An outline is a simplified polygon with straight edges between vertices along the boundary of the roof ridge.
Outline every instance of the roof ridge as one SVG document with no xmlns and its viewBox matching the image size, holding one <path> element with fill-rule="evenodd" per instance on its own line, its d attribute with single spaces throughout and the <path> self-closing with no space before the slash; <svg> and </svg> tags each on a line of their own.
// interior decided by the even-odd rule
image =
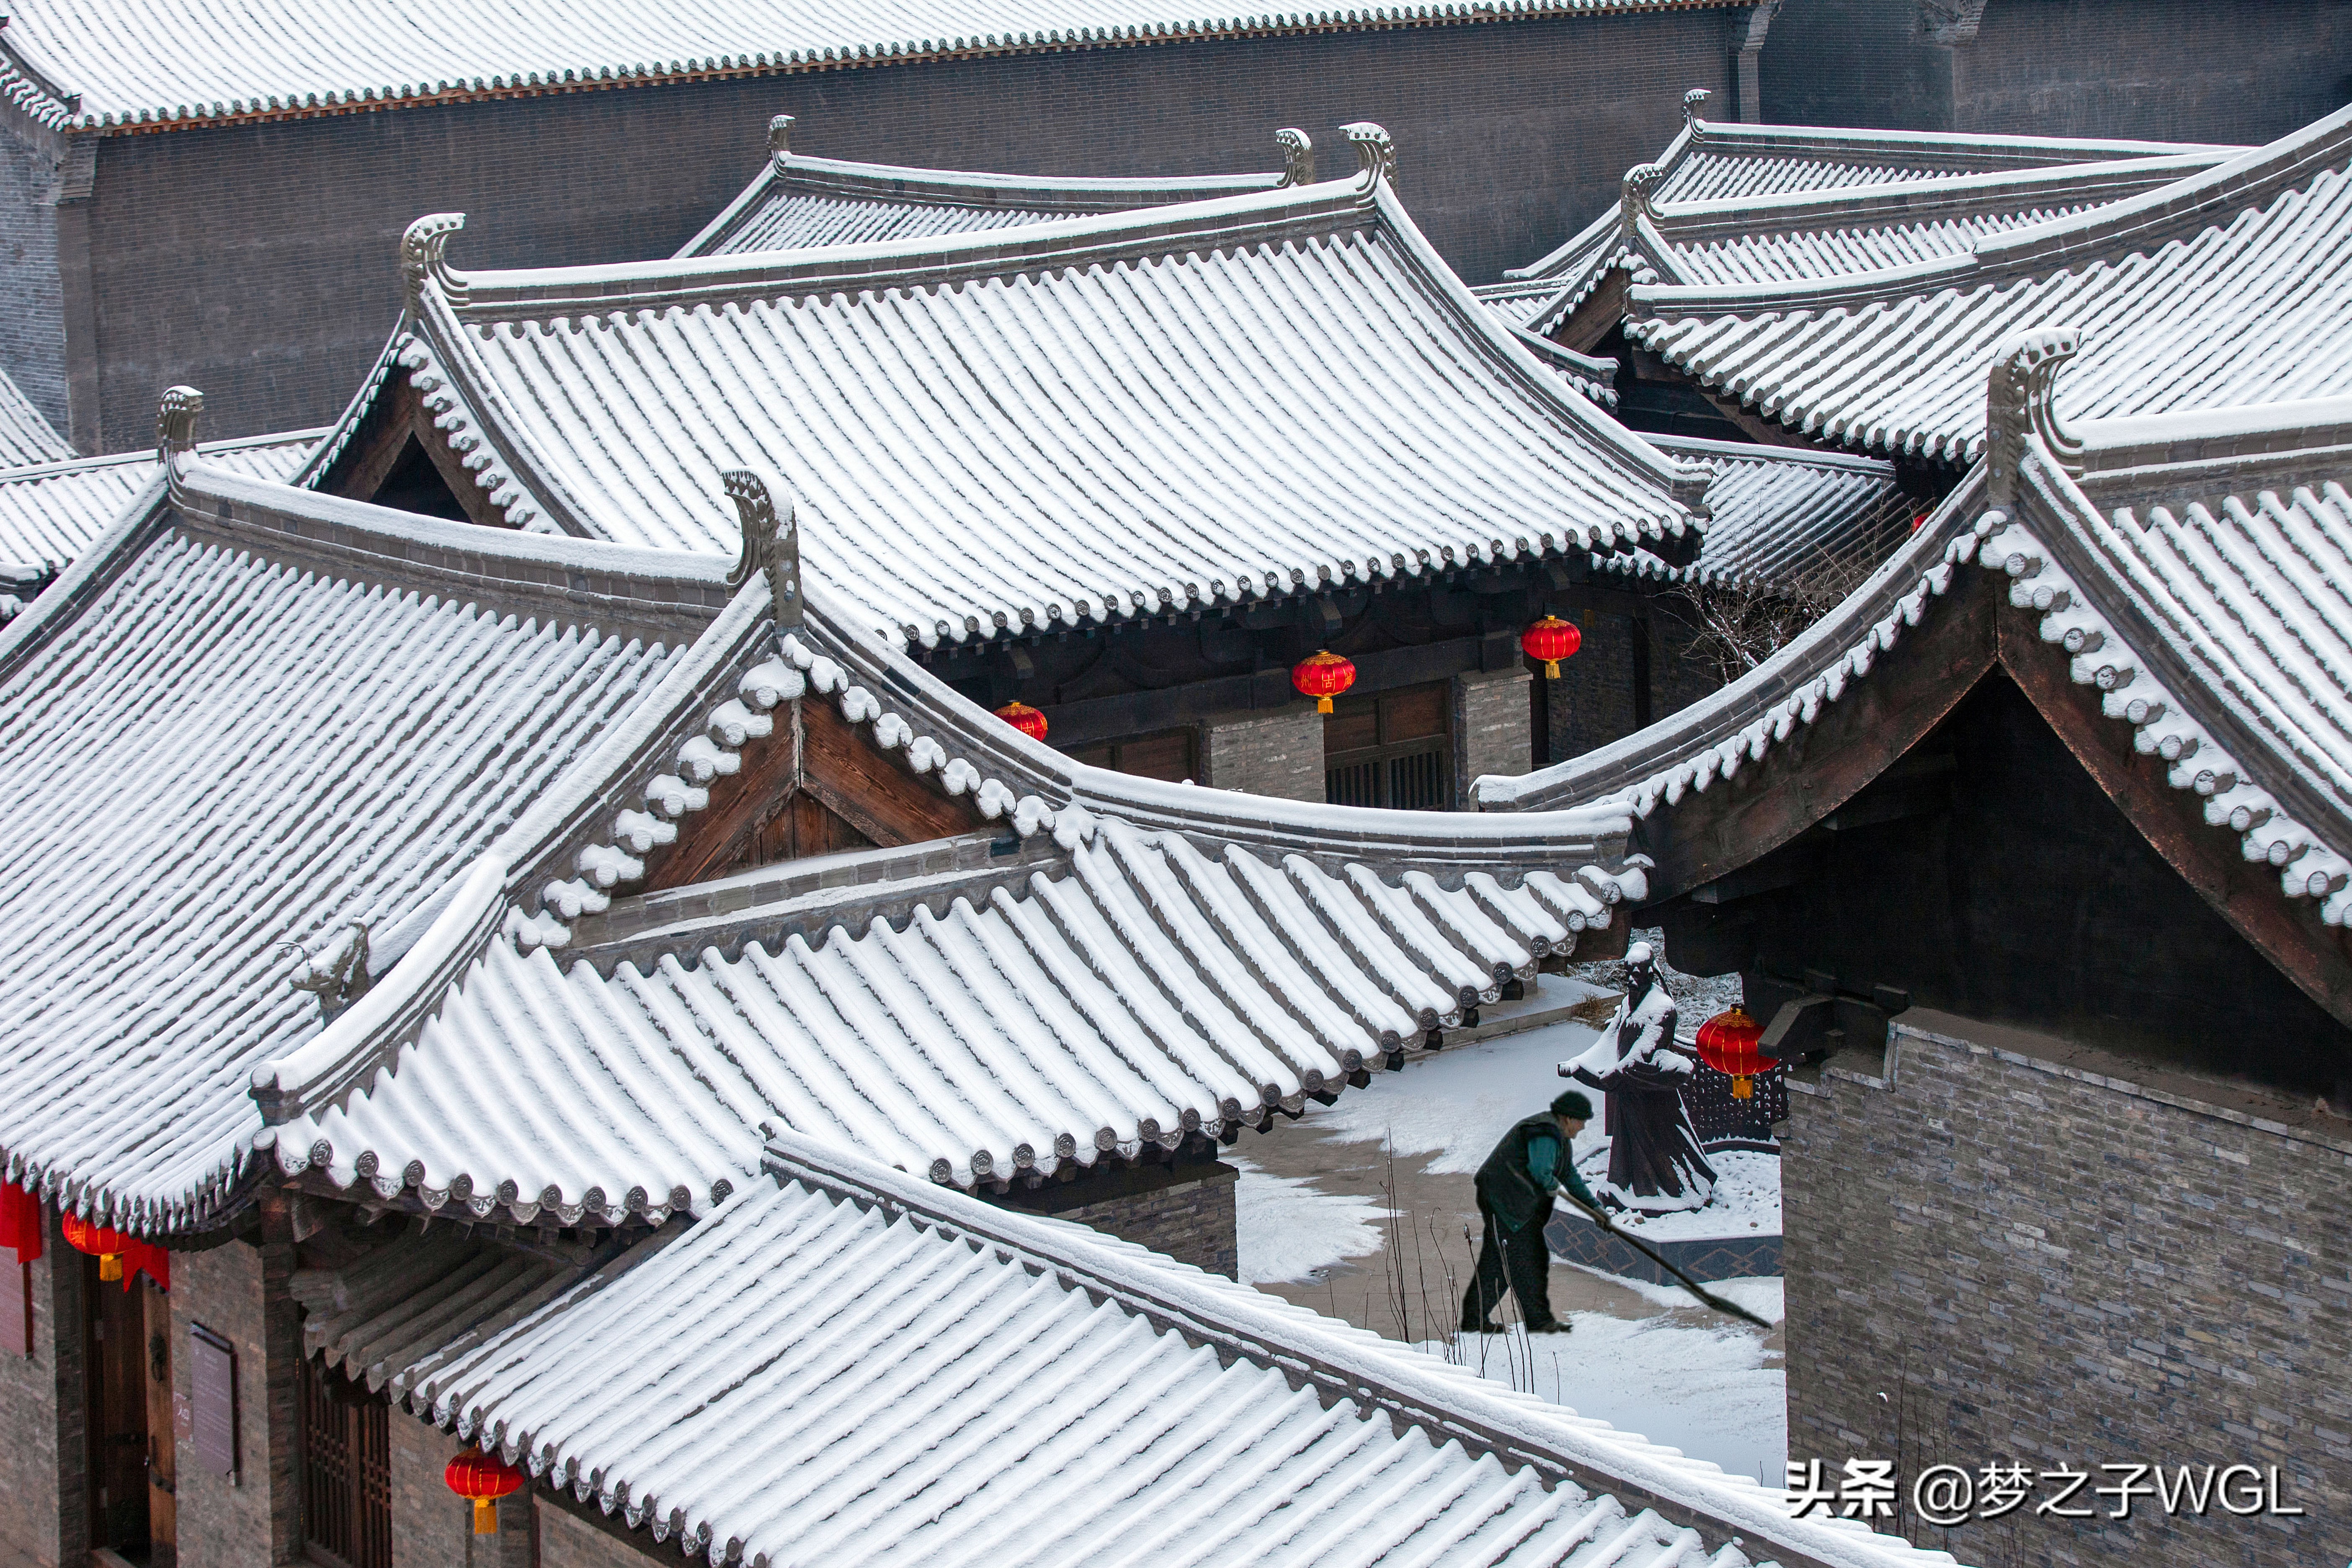
<svg viewBox="0 0 2352 1568">
<path fill-rule="evenodd" d="M 1968 251 L 1880 268 L 1799 280 L 1717 285 L 1637 284 L 1629 292 L 1632 316 L 1641 322 L 1776 310 L 1846 310 L 1930 293 L 1992 288 L 2159 249 L 2163 245 L 2221 227 L 2352 163 L 2352 104 L 2282 138 L 2148 190 L 2083 211 L 1980 237 Z"/>
<path fill-rule="evenodd" d="M 1369 180 L 1361 173 L 1306 186 L 1279 186 L 1204 200 L 1060 218 L 1014 227 L 812 248 L 555 268 L 460 272 L 445 259 L 447 233 L 463 225 L 463 215 L 435 215 L 412 225 L 413 275 L 463 322 L 709 304 L 742 298 L 945 286 L 1017 272 L 1073 269 L 1142 255 L 1163 256 L 1189 240 L 1229 248 L 1335 232 L 1375 212 L 1374 194 L 1385 180 Z"/>
<path fill-rule="evenodd" d="M 1743 236 L 1843 230 L 1872 225 L 1944 221 L 2012 210 L 2016 198 L 2037 197 L 2099 204 L 2123 199 L 2216 166 L 2228 153 L 2143 158 L 1928 176 L 1912 180 L 1658 204 L 1657 217 L 1661 235 L 1671 244 L 1700 243 L 1717 226 Z"/>
<path fill-rule="evenodd" d="M 2104 161 L 2110 158 L 2243 151 L 2231 144 L 2149 141 L 2128 138 L 2084 138 L 1852 127 L 1704 121 L 1703 142 L 1708 152 L 1736 151 L 1743 155 L 1764 155 L 1783 151 L 1843 150 L 1914 152 L 1941 149 L 1957 158 L 1990 152 L 2019 154 L 2082 153 L 2081 162 Z"/>
</svg>

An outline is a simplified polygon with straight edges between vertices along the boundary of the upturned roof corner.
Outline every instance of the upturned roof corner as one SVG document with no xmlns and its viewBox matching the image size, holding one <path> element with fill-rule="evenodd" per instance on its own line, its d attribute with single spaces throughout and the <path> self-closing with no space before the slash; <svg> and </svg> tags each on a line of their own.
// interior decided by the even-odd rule
<svg viewBox="0 0 2352 1568">
<path fill-rule="evenodd" d="M 739 586 L 756 574 L 765 576 L 770 591 L 774 623 L 780 632 L 799 626 L 803 618 L 799 543 L 790 491 L 780 479 L 760 469 L 725 470 L 720 476 L 724 489 L 738 510 L 741 529 L 740 552 L 727 580 L 730 586 Z"/>
<path fill-rule="evenodd" d="M 184 384 L 167 387 L 159 399 L 157 421 L 158 459 L 174 504 L 185 504 L 180 459 L 194 451 L 197 419 L 205 405 L 202 391 Z"/>
<path fill-rule="evenodd" d="M 1396 149 L 1390 133 L 1378 123 L 1368 121 L 1357 121 L 1341 126 L 1342 132 L 1355 147 L 1359 161 L 1358 174 L 1364 180 L 1367 192 L 1384 183 L 1393 191 L 1396 187 L 1397 171 Z"/>
<path fill-rule="evenodd" d="M 1284 127 L 1276 132 L 1276 139 L 1284 157 L 1284 171 L 1280 184 L 1284 186 L 1303 186 L 1316 184 L 1316 158 L 1311 138 L 1306 131 L 1294 127 Z"/>
<path fill-rule="evenodd" d="M 2072 327 L 2055 326 L 2022 329 L 1998 346 L 1988 378 L 1987 406 L 1988 498 L 1993 506 L 2007 508 L 2015 505 L 2017 482 L 2027 440 L 2037 437 L 2060 467 L 2079 474 L 2082 441 L 2065 428 L 2053 407 L 2057 373 L 2081 348 L 2081 333 Z"/>
<path fill-rule="evenodd" d="M 428 280 L 454 303 L 464 304 L 467 294 L 466 284 L 448 266 L 446 253 L 449 238 L 466 226 L 465 213 L 437 213 L 418 217 L 404 231 L 401 245 L 401 264 L 405 304 L 412 313 L 419 310 L 425 287 Z"/>
<path fill-rule="evenodd" d="M 1684 93 L 1682 100 L 1684 122 L 1692 141 L 1703 139 L 1707 128 L 1702 113 L 1705 105 L 1712 96 L 1711 90 L 1704 88 L 1694 88 Z"/>
</svg>

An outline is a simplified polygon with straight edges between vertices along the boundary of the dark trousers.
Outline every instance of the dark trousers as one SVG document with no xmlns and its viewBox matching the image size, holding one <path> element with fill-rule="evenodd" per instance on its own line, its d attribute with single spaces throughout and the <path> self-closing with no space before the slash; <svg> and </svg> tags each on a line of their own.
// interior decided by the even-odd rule
<svg viewBox="0 0 2352 1568">
<path fill-rule="evenodd" d="M 1517 1298 L 1523 1320 L 1530 1328 L 1553 1321 L 1549 1298 L 1549 1255 L 1539 1218 L 1513 1232 L 1496 1215 L 1482 1202 L 1480 1211 L 1484 1223 L 1484 1236 L 1475 1264 L 1475 1277 L 1465 1296 L 1462 1321 L 1465 1330 L 1490 1320 L 1489 1315 L 1500 1302 L 1507 1289 Z"/>
</svg>

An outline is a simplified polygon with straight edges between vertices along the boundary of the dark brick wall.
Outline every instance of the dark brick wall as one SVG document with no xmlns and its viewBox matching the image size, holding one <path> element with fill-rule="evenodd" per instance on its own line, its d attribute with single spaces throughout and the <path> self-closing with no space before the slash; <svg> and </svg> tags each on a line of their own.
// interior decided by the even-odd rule
<svg viewBox="0 0 2352 1568">
<path fill-rule="evenodd" d="M 1454 714 L 1454 799 L 1468 805 L 1470 783 L 1481 775 L 1519 776 L 1531 769 L 1529 672 L 1524 668 L 1499 671 L 1470 672 L 1453 678 Z"/>
<path fill-rule="evenodd" d="M 0 314 L 0 366 L 60 435 L 68 428 L 64 366 L 63 309 L 58 270 L 56 196 L 58 171 L 54 158 L 0 134 L 0 296 L 8 305 Z"/>
<path fill-rule="evenodd" d="M 588 1518 L 589 1505 L 564 1505 L 541 1496 L 536 1498 L 540 1549 L 538 1568 L 646 1568 L 647 1563 L 674 1562 L 678 1556 L 675 1542 L 665 1546 L 653 1541 L 649 1531 L 630 1531 L 619 1521 Z"/>
<path fill-rule="evenodd" d="M 393 1558 L 395 1568 L 533 1568 L 534 1500 L 529 1493 L 518 1493 L 499 1502 L 496 1534 L 480 1538 L 472 1533 L 472 1505 L 447 1489 L 445 1468 L 468 1444 L 395 1406 L 389 1419 L 390 1452 L 389 1480 Z"/>
<path fill-rule="evenodd" d="M 1245 713 L 1204 721 L 1201 731 L 1202 783 L 1213 788 L 1316 803 L 1325 800 L 1324 720 L 1311 704 L 1302 700 L 1277 710 Z"/>
<path fill-rule="evenodd" d="M 1473 280 L 1537 256 L 1616 197 L 1620 174 L 1672 137 L 1686 87 L 1725 88 L 1737 7 L 1613 17 L 1444 26 L 1121 48 L 671 86 L 110 139 L 102 144 L 91 216 L 106 450 L 152 442 L 154 399 L 163 385 L 184 381 L 206 391 L 205 434 L 225 437 L 326 421 L 347 401 L 398 313 L 396 239 L 407 222 L 428 210 L 466 210 L 470 226 L 451 248 L 459 268 L 630 260 L 668 253 L 697 231 L 757 171 L 772 112 L 801 115 L 794 143 L 810 153 L 1021 172 L 1139 174 L 1278 168 L 1272 131 L 1295 122 L 1315 134 L 1327 173 L 1353 168 L 1339 123 L 1371 118 L 1397 138 L 1402 191 L 1439 249 Z"/>
<path fill-rule="evenodd" d="M 2305 1516 L 2165 1520 L 2141 1500 L 2126 1520 L 2062 1522 L 2033 1515 L 2042 1489 L 2017 1514 L 1950 1531 L 1914 1529 L 1916 1542 L 2001 1568 L 2166 1563 L 2333 1568 L 2352 1558 L 2352 1386 L 2343 1377 L 2352 1340 L 2352 1125 L 2223 1087 L 2188 1082 L 2060 1043 L 1946 1017 L 1899 1023 L 1890 1063 L 1845 1073 L 1850 1051 L 1791 1100 L 1783 1147 L 1790 1459 L 1897 1458 L 1906 1479 L 1931 1464 L 2021 1463 L 2032 1471 L 2116 1463 L 2279 1466 L 2284 1499 Z"/>
<path fill-rule="evenodd" d="M 1014 1192 L 990 1200 L 1006 1207 L 1072 1220 L 1154 1249 L 1212 1272 L 1235 1278 L 1238 1267 L 1234 1190 L 1238 1171 L 1211 1157 L 1170 1165 L 1125 1167 L 1089 1173 L 1070 1184 Z"/>
<path fill-rule="evenodd" d="M 47 1211 L 43 1257 L 28 1266 L 33 1306 L 34 1354 L 25 1358 L 0 1351 L 0 1568 L 79 1568 L 88 1555 L 83 1376 L 83 1274 L 81 1255 L 66 1247 L 54 1211 Z M 0 1267 L 17 1268 L 14 1250 L 0 1249 Z"/>
<path fill-rule="evenodd" d="M 1562 663 L 1560 678 L 1548 682 L 1549 761 L 1566 761 L 1630 734 L 1639 728 L 1637 713 L 1654 719 L 1662 712 L 1653 701 L 1645 708 L 1636 704 L 1636 642 L 1650 637 L 1648 620 L 1587 609 L 1570 611 L 1584 639 L 1577 654 Z M 1654 658 L 1642 660 L 1644 668 L 1654 670 Z"/>
<path fill-rule="evenodd" d="M 1990 0 L 1973 42 L 1938 45 L 1922 28 L 1918 0 L 1787 0 L 1773 22 L 1760 64 L 1765 119 L 1821 125 L 1872 125 L 1927 130 L 2258 142 L 2283 135 L 2340 107 L 2352 92 L 2352 8 L 2336 0 Z"/>
<path fill-rule="evenodd" d="M 236 1240 L 206 1251 L 174 1255 L 171 1294 L 174 1397 L 192 1397 L 193 1356 L 186 1352 L 193 1323 L 229 1341 L 236 1350 L 240 1468 L 233 1482 L 204 1468 L 184 1434 L 176 1462 L 178 1549 L 182 1568 L 255 1568 L 300 1556 L 296 1469 L 296 1369 L 299 1351 L 298 1313 L 286 1290 L 294 1260 L 290 1240 L 255 1245 Z"/>
<path fill-rule="evenodd" d="M 1203 1176 L 1153 1191 L 1065 1210 L 1058 1216 L 1098 1228 L 1212 1272 L 1233 1278 L 1238 1275 L 1234 1168 L 1218 1163 Z"/>
</svg>

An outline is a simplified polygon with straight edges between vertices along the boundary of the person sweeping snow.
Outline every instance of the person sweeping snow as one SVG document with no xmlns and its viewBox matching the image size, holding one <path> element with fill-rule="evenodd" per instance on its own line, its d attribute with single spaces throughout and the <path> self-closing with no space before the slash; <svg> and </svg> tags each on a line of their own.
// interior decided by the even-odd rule
<svg viewBox="0 0 2352 1568">
<path fill-rule="evenodd" d="M 1525 1118 L 1507 1132 L 1476 1173 L 1475 1187 L 1485 1232 L 1472 1280 L 1462 1303 L 1462 1332 L 1501 1333 L 1489 1316 L 1507 1290 L 1516 1296 L 1528 1332 L 1567 1332 L 1570 1326 L 1553 1319 L 1549 1298 L 1549 1249 L 1542 1231 L 1552 1211 L 1555 1191 L 1562 1187 L 1590 1209 L 1594 1198 L 1573 1166 L 1572 1140 L 1591 1118 L 1592 1107 L 1585 1094 L 1568 1089 L 1552 1100 L 1549 1112 Z"/>
</svg>

